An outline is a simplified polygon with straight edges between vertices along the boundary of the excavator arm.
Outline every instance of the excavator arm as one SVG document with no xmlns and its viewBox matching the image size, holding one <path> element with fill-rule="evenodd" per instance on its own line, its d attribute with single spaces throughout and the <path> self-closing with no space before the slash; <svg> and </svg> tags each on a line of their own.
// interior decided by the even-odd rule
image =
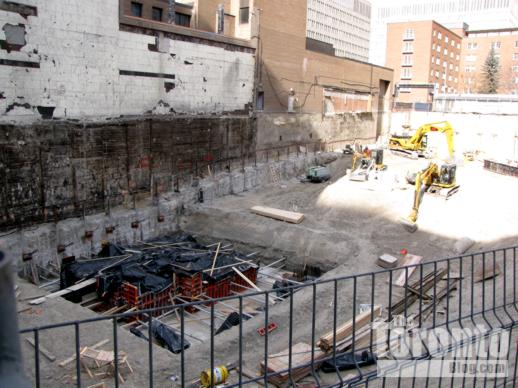
<svg viewBox="0 0 518 388">
<path fill-rule="evenodd" d="M 437 175 L 438 171 L 438 165 L 434 163 L 430 163 L 428 167 L 420 172 L 416 175 L 415 186 L 414 198 L 412 211 L 408 217 L 400 220 L 401 223 L 409 232 L 414 233 L 417 229 L 417 220 L 420 206 L 422 202 L 424 195 L 427 190 L 432 184 L 434 175 Z"/>
<path fill-rule="evenodd" d="M 451 125 L 448 121 L 438 122 L 425 124 L 418 128 L 412 137 L 408 138 L 404 138 L 395 136 L 391 137 L 389 141 L 389 148 L 393 150 L 406 151 L 423 151 L 423 139 L 426 134 L 430 132 L 440 132 L 445 134 L 448 146 L 448 150 L 451 158 L 453 158 L 454 154 L 454 131 Z"/>
</svg>

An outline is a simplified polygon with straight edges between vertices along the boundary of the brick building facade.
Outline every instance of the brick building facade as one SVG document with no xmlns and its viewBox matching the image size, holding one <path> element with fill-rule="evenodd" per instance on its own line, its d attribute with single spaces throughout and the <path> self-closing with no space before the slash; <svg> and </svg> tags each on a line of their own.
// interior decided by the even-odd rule
<svg viewBox="0 0 518 388">
<path fill-rule="evenodd" d="M 122 0 L 121 4 L 122 8 L 122 13 L 127 16 L 139 17 L 160 22 L 169 22 L 169 0 Z M 187 0 L 181 1 L 176 0 L 174 4 L 174 15 L 175 17 L 174 24 L 186 27 L 194 27 L 195 2 Z"/>
<path fill-rule="evenodd" d="M 387 66 L 394 69 L 394 78 L 397 93 L 396 102 L 431 104 L 434 92 L 447 93 L 458 93 L 462 37 L 434 21 L 419 21 L 417 22 L 395 23 L 388 24 L 387 55 Z"/>
<path fill-rule="evenodd" d="M 509 28 L 507 29 L 480 30 L 474 31 L 466 31 L 462 46 L 461 69 L 461 73 L 459 89 L 463 93 L 479 93 L 484 91 L 484 64 L 492 47 L 495 51 L 495 55 L 499 59 L 500 67 L 499 87 L 498 94 L 518 94 L 518 28 Z"/>
</svg>

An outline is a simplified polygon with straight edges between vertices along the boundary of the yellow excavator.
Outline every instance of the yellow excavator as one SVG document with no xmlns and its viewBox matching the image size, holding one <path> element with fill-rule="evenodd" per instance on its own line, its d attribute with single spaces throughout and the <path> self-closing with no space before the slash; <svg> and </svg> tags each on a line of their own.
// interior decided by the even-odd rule
<svg viewBox="0 0 518 388">
<path fill-rule="evenodd" d="M 361 181 L 363 182 L 368 180 L 369 176 L 372 171 L 383 171 L 387 169 L 387 167 L 383 162 L 383 149 L 370 149 L 366 147 L 360 152 L 355 152 L 353 156 L 351 172 L 349 179 L 353 181 Z"/>
<path fill-rule="evenodd" d="M 425 156 L 427 149 L 427 133 L 432 132 L 439 132 L 445 134 L 448 145 L 448 150 L 451 156 L 453 155 L 454 149 L 453 141 L 454 131 L 451 125 L 448 121 L 442 121 L 440 122 L 429 123 L 423 125 L 417 129 L 413 136 L 409 137 L 395 136 L 390 137 L 389 142 L 389 149 L 406 154 L 411 154 L 416 152 L 419 156 Z"/>
<path fill-rule="evenodd" d="M 418 230 L 417 221 L 420 206 L 425 193 L 427 192 L 442 196 L 447 199 L 452 195 L 457 192 L 460 186 L 456 182 L 456 177 L 457 167 L 454 161 L 454 152 L 453 129 L 447 122 L 442 122 L 447 124 L 442 127 L 446 129 L 443 132 L 447 134 L 447 138 L 449 157 L 448 161 L 436 160 L 432 161 L 427 167 L 416 174 L 414 183 L 415 189 L 413 207 L 409 216 L 400 220 L 401 224 L 410 232 L 413 233 Z M 431 123 L 426 126 L 433 126 Z"/>
</svg>

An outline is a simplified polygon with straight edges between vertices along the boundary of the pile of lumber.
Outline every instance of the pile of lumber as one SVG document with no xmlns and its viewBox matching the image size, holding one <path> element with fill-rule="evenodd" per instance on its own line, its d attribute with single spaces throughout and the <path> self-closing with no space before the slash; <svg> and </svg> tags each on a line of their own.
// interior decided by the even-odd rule
<svg viewBox="0 0 518 388">
<path fill-rule="evenodd" d="M 279 387 L 284 387 L 292 384 L 292 380 L 296 382 L 311 373 L 313 369 L 318 370 L 322 361 L 329 356 L 329 352 L 333 349 L 333 342 L 334 334 L 331 332 L 319 338 L 318 345 L 319 349 L 314 349 L 314 362 L 313 366 L 311 365 L 312 357 L 312 350 L 311 346 L 303 342 L 295 344 L 291 350 L 292 355 L 291 360 L 291 377 L 289 371 L 290 367 L 289 358 L 289 348 L 279 353 L 268 356 L 267 372 L 273 376 L 268 376 L 268 381 Z M 354 344 L 359 346 L 363 343 L 369 343 L 372 330 L 372 326 L 368 325 L 381 314 L 381 306 L 374 306 L 374 308 L 357 315 L 354 320 Z M 336 336 L 337 352 L 340 352 L 351 346 L 353 334 L 353 318 L 337 328 Z M 266 371 L 264 360 L 260 364 L 261 373 L 264 375 Z"/>
<path fill-rule="evenodd" d="M 290 380 L 289 365 L 289 348 L 283 351 L 269 356 L 267 365 L 268 373 L 275 374 L 268 377 L 268 381 L 279 387 L 283 387 L 291 385 L 291 380 L 297 381 L 303 378 L 312 372 L 312 368 L 311 364 L 312 358 L 311 353 L 312 349 L 310 345 L 301 342 L 292 346 L 291 373 L 291 378 Z M 315 348 L 314 355 L 314 367 L 316 371 L 320 365 L 322 359 L 326 357 L 325 353 Z M 266 372 L 264 360 L 260 364 L 262 375 Z"/>
<path fill-rule="evenodd" d="M 343 340 L 348 340 L 352 341 L 353 334 L 354 334 L 355 341 L 361 337 L 356 338 L 362 328 L 373 321 L 381 314 L 381 306 L 374 306 L 374 308 L 357 315 L 355 318 L 336 328 L 336 346 L 344 344 Z M 322 351 L 329 352 L 333 350 L 333 345 L 335 337 L 334 331 L 331 331 L 320 338 L 317 344 Z M 365 333 L 360 333 L 364 336 L 365 336 Z M 355 332 L 353 332 L 353 327 Z M 370 330 L 368 330 L 369 334 Z"/>
<path fill-rule="evenodd" d="M 458 278 L 447 277 L 448 270 L 444 269 L 438 269 L 427 274 L 422 279 L 405 286 L 407 291 L 401 299 L 392 304 L 390 311 L 392 316 L 398 315 L 406 312 L 406 316 L 410 316 L 409 312 L 412 305 L 417 301 L 421 300 L 426 306 L 412 316 L 417 319 L 425 320 L 441 301 L 451 293 L 451 291 L 457 288 L 459 282 Z M 440 280 L 448 280 L 446 285 Z M 433 291 L 435 287 L 435 296 Z"/>
</svg>

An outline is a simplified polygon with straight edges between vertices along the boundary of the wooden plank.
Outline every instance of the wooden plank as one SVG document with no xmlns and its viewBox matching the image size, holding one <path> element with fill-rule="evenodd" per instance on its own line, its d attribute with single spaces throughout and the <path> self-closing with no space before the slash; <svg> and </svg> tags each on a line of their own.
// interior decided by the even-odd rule
<svg viewBox="0 0 518 388">
<path fill-rule="evenodd" d="M 62 290 L 52 293 L 40 298 L 36 299 L 30 301 L 29 304 L 36 305 L 40 304 L 44 302 L 48 299 L 52 299 L 69 294 L 70 293 L 74 292 L 92 285 L 97 283 L 97 279 L 93 278 L 84 281 Z"/>
<path fill-rule="evenodd" d="M 72 362 L 76 359 L 76 356 L 74 355 L 62 361 L 58 364 L 61 367 L 63 367 Z M 96 349 L 108 343 L 109 342 L 108 338 L 97 343 L 90 347 L 88 348 L 92 349 Z"/>
<path fill-rule="evenodd" d="M 484 266 L 480 265 L 480 267 L 475 271 L 474 276 L 474 281 L 475 283 L 490 279 L 495 277 L 499 275 L 501 271 L 499 266 L 496 262 L 496 265 L 494 267 L 492 261 L 487 261 Z"/>
<path fill-rule="evenodd" d="M 300 380 L 309 374 L 312 370 L 311 365 L 304 366 L 311 362 L 311 346 L 305 343 L 296 343 L 292 348 L 292 353 L 291 374 L 294 381 Z M 289 348 L 279 353 L 268 357 L 268 373 L 279 373 L 275 376 L 269 376 L 268 380 L 272 383 L 278 386 L 283 386 L 288 381 L 290 376 L 289 371 L 284 371 L 289 368 Z M 325 353 L 317 349 L 314 352 L 315 369 L 319 368 L 320 360 L 326 357 Z M 260 366 L 263 374 L 265 371 L 264 361 L 260 361 Z"/>
<path fill-rule="evenodd" d="M 56 359 L 56 357 L 47 349 L 43 346 L 42 347 L 41 342 L 38 347 L 39 348 L 39 352 L 49 360 L 49 361 L 54 362 Z M 26 341 L 30 344 L 35 348 L 36 348 L 36 346 L 33 338 L 27 337 L 26 336 Z"/>
<path fill-rule="evenodd" d="M 360 329 L 371 321 L 371 315 L 375 318 L 380 315 L 381 310 L 381 306 L 377 305 L 379 306 L 374 306 L 374 310 L 372 315 L 372 308 L 356 316 L 354 320 L 354 327 L 357 332 Z M 352 335 L 353 327 L 353 318 L 336 329 L 336 342 L 342 341 L 344 339 Z M 317 345 L 324 351 L 330 351 L 333 347 L 334 333 L 335 332 L 331 331 L 320 338 Z"/>
<path fill-rule="evenodd" d="M 417 267 L 418 264 L 422 261 L 423 257 L 415 255 L 407 254 L 405 260 L 403 267 L 412 266 L 406 270 L 404 268 L 401 272 L 398 278 L 393 284 L 403 288 Z"/>
<path fill-rule="evenodd" d="M 210 272 L 210 276 L 212 276 L 216 263 L 219 252 L 220 251 L 221 243 L 218 243 L 215 255 L 214 256 L 212 266 Z"/>
<path fill-rule="evenodd" d="M 255 284 L 242 273 L 241 271 L 234 267 L 231 268 L 246 282 L 254 289 L 257 291 L 262 292 L 262 290 Z M 269 299 L 272 304 L 275 304 L 275 298 L 270 295 L 269 294 Z"/>
<path fill-rule="evenodd" d="M 304 214 L 300 213 L 283 210 L 261 206 L 255 206 L 250 209 L 253 213 L 267 217 L 291 223 L 298 224 L 302 222 L 304 218 Z"/>
</svg>

